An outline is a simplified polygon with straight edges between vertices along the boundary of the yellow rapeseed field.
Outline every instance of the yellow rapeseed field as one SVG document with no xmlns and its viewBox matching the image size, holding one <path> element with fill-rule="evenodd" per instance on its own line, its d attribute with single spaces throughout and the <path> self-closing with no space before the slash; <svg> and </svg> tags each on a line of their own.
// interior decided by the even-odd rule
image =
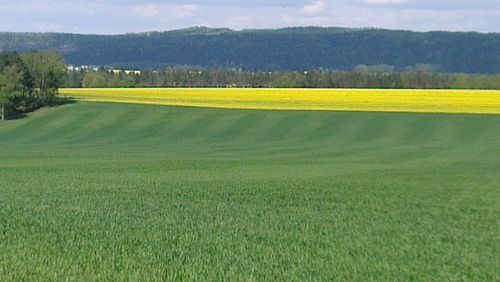
<svg viewBox="0 0 500 282">
<path fill-rule="evenodd" d="M 450 113 L 500 114 L 500 91 L 462 90 L 399 90 L 319 89 L 150 89 L 111 89 L 61 89 L 61 94 L 82 101 L 126 103 L 196 107 L 242 109 L 281 110 L 352 111 L 395 112 Z"/>
</svg>

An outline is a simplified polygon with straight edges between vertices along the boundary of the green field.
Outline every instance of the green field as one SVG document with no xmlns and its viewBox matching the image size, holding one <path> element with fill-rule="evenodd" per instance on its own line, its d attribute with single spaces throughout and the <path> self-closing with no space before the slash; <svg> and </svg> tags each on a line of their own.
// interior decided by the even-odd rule
<svg viewBox="0 0 500 282">
<path fill-rule="evenodd" d="M 154 106 L 79 103 L 58 108 L 45 109 L 22 119 L 0 123 L 0 280 L 155 280 L 166 279 L 237 280 L 421 280 L 465 280 L 494 281 L 499 279 L 500 159 L 500 116 L 422 114 L 260 111 L 197 109 Z"/>
</svg>

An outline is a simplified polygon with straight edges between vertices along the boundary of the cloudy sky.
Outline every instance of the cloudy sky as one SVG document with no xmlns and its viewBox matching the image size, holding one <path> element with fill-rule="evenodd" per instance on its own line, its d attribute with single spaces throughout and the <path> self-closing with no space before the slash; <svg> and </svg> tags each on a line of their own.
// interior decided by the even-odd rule
<svg viewBox="0 0 500 282">
<path fill-rule="evenodd" d="M 312 26 L 374 27 L 394 29 L 407 29 L 420 31 L 437 30 L 462 31 L 500 32 L 500 0 L 184 0 L 44 0 L 1 0 L 0 9 L 0 31 L 44 31 L 82 33 L 111 34 L 132 32 L 172 30 L 194 26 L 227 27 L 238 30 L 248 28 L 274 28 L 294 26 Z"/>
</svg>

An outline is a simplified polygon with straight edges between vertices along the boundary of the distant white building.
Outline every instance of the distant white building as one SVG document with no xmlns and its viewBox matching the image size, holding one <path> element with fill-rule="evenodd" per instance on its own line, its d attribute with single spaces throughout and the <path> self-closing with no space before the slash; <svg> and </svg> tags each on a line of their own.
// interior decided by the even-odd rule
<svg viewBox="0 0 500 282">
<path fill-rule="evenodd" d="M 76 72 L 83 71 L 87 72 L 92 71 L 96 72 L 99 71 L 99 67 L 98 66 L 88 65 L 76 66 L 72 64 L 70 64 L 66 65 L 66 71 Z"/>
<path fill-rule="evenodd" d="M 98 72 L 101 68 L 97 66 L 91 65 L 86 65 L 76 66 L 72 64 L 70 64 L 66 65 L 66 71 L 77 72 L 81 72 L 79 71 L 86 72 Z M 116 75 L 123 73 L 127 75 L 141 75 L 141 70 L 133 69 L 121 69 L 105 68 L 106 72 L 112 73 Z"/>
<path fill-rule="evenodd" d="M 141 74 L 141 71 L 139 70 L 124 70 L 125 74 L 130 75 L 130 74 L 139 75 Z"/>
</svg>

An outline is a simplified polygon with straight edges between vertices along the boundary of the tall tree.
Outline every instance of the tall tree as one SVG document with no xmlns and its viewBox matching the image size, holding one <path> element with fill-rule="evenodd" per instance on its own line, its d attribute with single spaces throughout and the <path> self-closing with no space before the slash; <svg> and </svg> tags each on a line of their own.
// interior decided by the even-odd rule
<svg viewBox="0 0 500 282">
<path fill-rule="evenodd" d="M 10 94 L 9 89 L 11 86 L 6 76 L 0 73 L 0 111 L 1 121 L 5 120 L 6 113 L 6 109 L 10 101 Z"/>
<path fill-rule="evenodd" d="M 34 52 L 28 53 L 22 56 L 24 62 L 34 80 L 35 89 L 44 103 L 52 104 L 57 93 L 59 86 L 63 84 L 66 76 L 65 65 L 63 58 L 57 53 L 52 51 L 46 52 Z"/>
<path fill-rule="evenodd" d="M 5 120 L 8 108 L 10 107 L 14 99 L 19 96 L 23 94 L 23 86 L 20 82 L 20 75 L 13 70 L 11 70 L 5 73 L 0 73 L 0 112 L 1 120 Z"/>
<path fill-rule="evenodd" d="M 2 120 L 6 119 L 8 114 L 27 112 L 54 103 L 58 87 L 66 76 L 64 62 L 58 54 L 51 52 L 45 53 L 30 53 L 22 57 L 16 53 L 0 53 L 0 117 Z"/>
</svg>

